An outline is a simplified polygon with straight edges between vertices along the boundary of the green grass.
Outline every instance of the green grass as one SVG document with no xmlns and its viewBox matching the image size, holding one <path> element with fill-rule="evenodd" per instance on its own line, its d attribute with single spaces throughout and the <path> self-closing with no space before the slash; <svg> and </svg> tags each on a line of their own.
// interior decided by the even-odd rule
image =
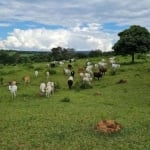
<svg viewBox="0 0 150 150">
<path fill-rule="evenodd" d="M 33 68 L 27 68 L 23 65 L 2 67 L 0 71 L 4 73 L 0 74 L 4 79 L 4 85 L 0 85 L 0 140 L 0 149 L 3 150 L 68 150 L 128 150 L 149 150 L 150 146 L 149 136 L 150 138 L 150 69 L 150 65 L 149 61 L 145 61 L 137 60 L 138 63 L 131 65 L 127 63 L 121 65 L 121 69 L 115 75 L 111 76 L 108 68 L 108 71 L 104 77 L 99 81 L 96 80 L 92 81 L 93 88 L 89 89 L 79 90 L 73 89 L 68 91 L 67 82 L 66 83 L 67 77 L 62 74 L 63 67 L 59 67 L 53 68 L 56 70 L 56 74 L 50 76 L 50 80 L 59 83 L 60 88 L 49 98 L 41 97 L 38 95 L 39 89 L 39 85 L 41 81 L 46 81 L 45 72 L 47 69 L 45 63 L 33 64 Z M 122 125 L 122 130 L 118 133 L 109 135 L 94 131 L 96 123 L 104 119 L 114 119 Z M 7 82 L 13 79 L 17 80 L 19 82 L 18 89 L 18 94 L 15 100 L 12 100 L 8 89 Z M 27 86 L 23 85 L 22 76 L 28 74 L 32 77 L 31 84 Z M 77 60 L 74 65 L 74 69 L 77 70 L 77 67 L 85 64 L 85 60 Z M 41 67 L 39 78 L 34 79 L 34 68 Z M 129 60 L 130 58 L 119 57 L 118 59 L 120 63 L 122 63 Z M 121 79 L 126 79 L 128 83 L 122 84 L 116 84 L 116 82 Z M 62 102 L 62 99 L 67 97 L 71 100 L 68 102 Z M 79 77 L 76 72 L 75 77 L 75 81 L 79 81 Z M 96 58 L 91 61 L 96 61 L 101 59 Z M 100 95 L 94 93 L 98 91 Z M 9 75 L 5 74 L 5 73 L 9 72 Z"/>
</svg>

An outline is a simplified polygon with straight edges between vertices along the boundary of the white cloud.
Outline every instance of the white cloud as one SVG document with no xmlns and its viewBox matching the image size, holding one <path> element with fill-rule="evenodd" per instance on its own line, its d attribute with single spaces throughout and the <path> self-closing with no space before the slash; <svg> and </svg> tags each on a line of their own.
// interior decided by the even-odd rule
<svg viewBox="0 0 150 150">
<path fill-rule="evenodd" d="M 73 48 L 77 50 L 92 50 L 99 49 L 103 51 L 107 51 L 111 50 L 112 42 L 112 37 L 108 34 L 102 32 L 98 30 L 97 25 L 88 25 L 90 26 L 85 28 L 87 29 L 85 31 L 82 27 L 81 29 L 79 26 L 77 31 L 77 27 L 73 28 L 68 29 L 70 30 L 64 29 L 50 30 L 42 28 L 43 29 L 32 29 L 24 30 L 16 29 L 11 33 L 9 35 L 6 40 L 4 40 L 0 41 L 0 48 L 9 49 L 13 49 L 28 50 L 32 49 L 33 50 L 49 50 L 53 48 L 54 47 L 60 46 L 62 47 Z"/>
</svg>

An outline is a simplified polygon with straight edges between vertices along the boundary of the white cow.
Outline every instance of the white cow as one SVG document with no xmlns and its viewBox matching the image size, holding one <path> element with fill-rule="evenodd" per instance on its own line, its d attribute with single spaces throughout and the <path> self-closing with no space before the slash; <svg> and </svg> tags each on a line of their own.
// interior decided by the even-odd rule
<svg viewBox="0 0 150 150">
<path fill-rule="evenodd" d="M 46 97 L 48 97 L 52 94 L 53 90 L 53 89 L 50 83 L 48 81 L 46 88 Z"/>
<path fill-rule="evenodd" d="M 40 85 L 40 92 L 45 93 L 46 85 L 43 81 Z"/>
<path fill-rule="evenodd" d="M 9 90 L 12 96 L 12 98 L 13 100 L 16 96 L 17 92 L 17 88 L 16 81 L 14 81 L 10 83 L 9 86 Z"/>
<path fill-rule="evenodd" d="M 52 95 L 54 93 L 55 89 L 55 83 L 51 81 L 47 82 L 47 87 L 49 84 L 52 88 Z"/>
<path fill-rule="evenodd" d="M 35 74 L 36 79 L 37 78 L 39 73 L 36 69 Z"/>
<path fill-rule="evenodd" d="M 46 78 L 48 79 L 50 75 L 49 71 L 47 71 L 46 74 Z"/>
<path fill-rule="evenodd" d="M 67 69 L 68 68 L 64 68 L 64 70 L 63 70 L 65 75 L 70 75 L 71 74 L 71 70 Z"/>
<path fill-rule="evenodd" d="M 120 68 L 120 64 L 113 63 L 112 66 L 113 70 L 114 68 L 115 70 Z"/>
</svg>

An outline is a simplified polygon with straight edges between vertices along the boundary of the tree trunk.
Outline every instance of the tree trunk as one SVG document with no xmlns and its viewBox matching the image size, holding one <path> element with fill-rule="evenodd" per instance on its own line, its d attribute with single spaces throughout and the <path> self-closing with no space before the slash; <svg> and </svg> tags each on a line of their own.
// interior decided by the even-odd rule
<svg viewBox="0 0 150 150">
<path fill-rule="evenodd" d="M 132 52 L 131 56 L 132 54 L 132 63 L 134 63 L 134 52 Z"/>
</svg>

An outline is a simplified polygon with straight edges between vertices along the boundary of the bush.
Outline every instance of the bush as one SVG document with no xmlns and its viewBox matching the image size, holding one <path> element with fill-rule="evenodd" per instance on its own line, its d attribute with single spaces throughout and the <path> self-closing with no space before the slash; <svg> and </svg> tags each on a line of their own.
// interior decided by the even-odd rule
<svg viewBox="0 0 150 150">
<path fill-rule="evenodd" d="M 4 65 L 2 64 L 0 64 L 0 69 L 3 69 Z"/>
<path fill-rule="evenodd" d="M 88 89 L 93 88 L 91 84 L 87 82 L 77 82 L 75 83 L 75 87 L 77 90 L 82 89 Z"/>
<path fill-rule="evenodd" d="M 28 63 L 23 65 L 23 66 L 27 67 L 29 69 L 33 69 L 34 67 L 32 64 Z"/>
<path fill-rule="evenodd" d="M 60 84 L 57 82 L 54 83 L 55 89 L 55 90 L 60 89 Z"/>
<path fill-rule="evenodd" d="M 56 74 L 56 70 L 50 69 L 49 72 L 51 74 Z"/>
<path fill-rule="evenodd" d="M 70 98 L 68 97 L 63 97 L 65 98 L 61 99 L 61 102 L 70 102 Z"/>
<path fill-rule="evenodd" d="M 2 77 L 0 77 L 0 84 L 3 85 L 4 78 Z"/>
<path fill-rule="evenodd" d="M 137 54 L 137 59 L 141 59 L 146 60 L 146 56 L 143 54 Z"/>
<path fill-rule="evenodd" d="M 110 71 L 110 75 L 116 75 L 116 71 L 118 70 L 115 69 L 111 69 Z"/>
<path fill-rule="evenodd" d="M 35 67 L 34 70 L 43 70 L 43 67 Z"/>
</svg>

